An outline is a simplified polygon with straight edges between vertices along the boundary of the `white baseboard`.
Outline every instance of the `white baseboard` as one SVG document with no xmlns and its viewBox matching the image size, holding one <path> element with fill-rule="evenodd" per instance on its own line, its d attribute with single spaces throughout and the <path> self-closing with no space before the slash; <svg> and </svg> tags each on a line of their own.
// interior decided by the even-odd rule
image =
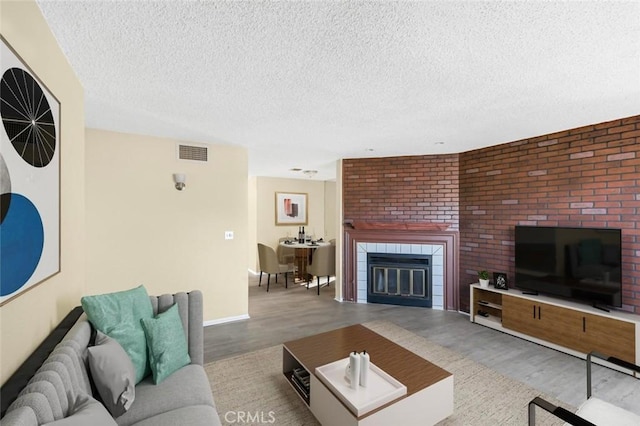
<svg viewBox="0 0 640 426">
<path fill-rule="evenodd" d="M 226 323 L 240 321 L 250 319 L 250 316 L 247 314 L 243 314 L 243 315 L 228 317 L 212 320 L 204 321 L 203 325 L 204 327 Z"/>
<path fill-rule="evenodd" d="M 251 274 L 255 276 L 259 275 L 259 272 L 257 272 L 249 268 L 248 271 Z"/>
</svg>

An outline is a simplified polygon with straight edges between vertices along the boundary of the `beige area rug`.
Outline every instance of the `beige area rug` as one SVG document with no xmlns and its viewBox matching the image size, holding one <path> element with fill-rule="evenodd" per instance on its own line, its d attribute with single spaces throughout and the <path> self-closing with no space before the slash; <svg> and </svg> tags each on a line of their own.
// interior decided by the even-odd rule
<svg viewBox="0 0 640 426">
<path fill-rule="evenodd" d="M 376 321 L 363 324 L 378 333 L 452 373 L 454 377 L 454 414 L 438 425 L 490 426 L 505 425 L 527 425 L 528 402 L 536 396 L 542 396 L 555 404 L 560 402 L 524 384 L 495 372 L 488 368 L 453 351 L 438 345 L 386 321 Z M 223 425 L 253 424 L 296 425 L 319 425 L 317 421 L 286 380 L 282 374 L 282 345 L 269 348 L 207 364 L 205 368 L 212 388 L 217 408 Z M 562 422 L 542 410 L 536 409 L 537 425 L 562 425 Z M 575 412 L 574 407 L 560 403 L 565 408 Z"/>
</svg>

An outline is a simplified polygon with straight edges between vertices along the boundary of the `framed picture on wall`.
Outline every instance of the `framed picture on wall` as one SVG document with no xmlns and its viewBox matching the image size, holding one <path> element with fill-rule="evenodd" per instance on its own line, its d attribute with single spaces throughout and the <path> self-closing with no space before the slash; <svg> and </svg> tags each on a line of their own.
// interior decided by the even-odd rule
<svg viewBox="0 0 640 426">
<path fill-rule="evenodd" d="M 507 279 L 507 275 L 506 273 L 498 272 L 494 272 L 494 285 L 496 289 L 499 289 L 508 290 Z"/>
<path fill-rule="evenodd" d="M 11 48 L 4 39 L 0 38 L 0 115 L 2 122 L 0 133 L 0 288 L 1 292 L 0 305 L 4 304 L 47 279 L 60 271 L 60 103 L 34 73 Z"/>
<path fill-rule="evenodd" d="M 275 225 L 307 225 L 308 221 L 308 193 L 275 192 Z"/>
</svg>

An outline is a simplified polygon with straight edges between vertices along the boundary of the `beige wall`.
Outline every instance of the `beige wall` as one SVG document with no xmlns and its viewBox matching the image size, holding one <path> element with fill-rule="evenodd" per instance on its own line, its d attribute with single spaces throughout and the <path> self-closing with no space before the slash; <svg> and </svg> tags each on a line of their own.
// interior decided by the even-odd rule
<svg viewBox="0 0 640 426">
<path fill-rule="evenodd" d="M 324 181 L 325 189 L 325 195 L 324 193 L 325 207 L 324 217 L 325 223 L 325 239 L 335 239 L 337 234 L 337 217 L 336 210 L 337 206 L 336 193 L 336 181 Z"/>
<path fill-rule="evenodd" d="M 334 208 L 335 222 L 336 254 L 336 283 L 335 287 L 336 291 L 335 299 L 341 301 L 342 301 L 343 295 L 342 289 L 343 285 L 343 263 L 344 244 L 342 228 L 343 216 L 343 196 L 342 189 L 343 185 L 342 166 L 342 160 L 338 160 L 336 163 L 336 169 L 335 204 Z"/>
<path fill-rule="evenodd" d="M 257 254 L 257 243 L 260 242 L 271 246 L 275 248 L 278 242 L 278 238 L 287 236 L 287 232 L 291 237 L 297 236 L 298 226 L 275 226 L 275 192 L 295 192 L 308 194 L 308 225 L 304 225 L 307 234 L 312 234 L 316 237 L 326 237 L 325 226 L 325 185 L 323 181 L 316 181 L 308 179 L 294 179 L 258 177 L 256 184 L 256 243 L 250 249 Z M 254 264 L 249 264 L 249 270 L 259 271 L 256 254 Z"/>
<path fill-rule="evenodd" d="M 257 256 L 257 233 L 257 219 L 258 215 L 257 202 L 257 182 L 258 178 L 254 176 L 249 177 L 248 192 L 248 210 L 249 222 L 248 227 L 249 237 L 247 251 L 249 270 L 255 273 L 257 272 L 256 267 L 258 263 Z"/>
<path fill-rule="evenodd" d="M 248 221 L 248 168 L 247 152 L 244 148 L 221 145 L 209 145 L 209 162 L 201 163 L 176 159 L 176 140 L 87 129 L 86 134 L 86 162 L 87 278 L 86 294 L 96 294 L 127 289 L 142 283 L 150 294 L 157 294 L 198 289 L 204 292 L 204 322 L 248 314 L 247 263 Z M 172 175 L 178 172 L 187 174 L 186 188 L 181 191 L 175 190 Z M 234 240 L 224 240 L 225 231 L 234 231 Z"/>
<path fill-rule="evenodd" d="M 61 136 L 60 140 L 61 174 L 61 272 L 32 289 L 0 307 L 0 382 L 4 383 L 17 368 L 72 308 L 78 305 L 83 290 L 85 271 L 85 254 L 84 167 L 84 124 L 83 89 L 44 20 L 37 5 L 33 1 L 11 2 L 1 0 L 0 5 L 0 32 L 9 44 L 61 103 Z"/>
</svg>

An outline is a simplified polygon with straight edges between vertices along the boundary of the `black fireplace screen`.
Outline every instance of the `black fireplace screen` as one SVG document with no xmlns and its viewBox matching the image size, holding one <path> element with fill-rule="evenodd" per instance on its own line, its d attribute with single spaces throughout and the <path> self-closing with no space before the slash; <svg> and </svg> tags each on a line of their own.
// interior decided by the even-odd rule
<svg viewBox="0 0 640 426">
<path fill-rule="evenodd" d="M 367 302 L 372 303 L 379 303 L 429 307 L 432 307 L 431 282 L 431 267 L 432 255 L 407 254 L 368 253 L 367 259 L 368 269 L 368 279 Z"/>
</svg>

